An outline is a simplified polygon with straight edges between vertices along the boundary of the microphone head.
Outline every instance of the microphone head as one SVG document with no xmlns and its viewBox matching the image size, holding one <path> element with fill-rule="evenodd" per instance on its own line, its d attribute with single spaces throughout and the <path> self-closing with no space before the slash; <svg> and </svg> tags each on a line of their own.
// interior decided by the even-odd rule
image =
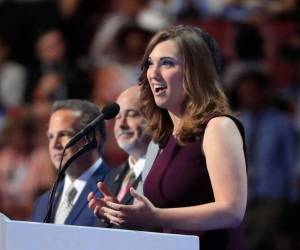
<svg viewBox="0 0 300 250">
<path fill-rule="evenodd" d="M 102 113 L 105 120 L 108 120 L 113 118 L 119 113 L 120 107 L 117 103 L 111 103 L 113 104 L 109 104 L 104 107 L 103 106 Z"/>
</svg>

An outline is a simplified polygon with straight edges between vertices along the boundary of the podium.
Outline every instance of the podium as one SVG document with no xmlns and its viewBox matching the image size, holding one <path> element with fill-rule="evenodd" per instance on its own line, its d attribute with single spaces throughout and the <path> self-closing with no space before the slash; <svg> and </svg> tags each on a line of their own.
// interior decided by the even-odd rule
<svg viewBox="0 0 300 250">
<path fill-rule="evenodd" d="M 103 250 L 188 250 L 199 250 L 199 238 L 196 236 L 169 234 L 148 232 L 127 230 L 87 227 L 81 226 L 59 225 L 20 221 L 14 221 L 9 219 L 0 212 L 0 250 Z"/>
</svg>

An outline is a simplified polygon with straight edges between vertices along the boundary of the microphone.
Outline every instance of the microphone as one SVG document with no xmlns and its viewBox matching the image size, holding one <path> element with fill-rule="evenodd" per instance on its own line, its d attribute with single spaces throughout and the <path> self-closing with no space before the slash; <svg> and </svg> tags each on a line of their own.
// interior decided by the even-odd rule
<svg viewBox="0 0 300 250">
<path fill-rule="evenodd" d="M 92 121 L 89 123 L 73 137 L 71 139 L 67 144 L 65 147 L 65 149 L 66 149 L 72 146 L 77 142 L 84 136 L 86 135 L 93 130 L 94 130 L 97 125 L 103 120 L 108 120 L 113 118 L 119 113 L 120 107 L 117 103 L 114 103 L 106 105 L 103 109 L 102 108 L 101 114 Z"/>
</svg>

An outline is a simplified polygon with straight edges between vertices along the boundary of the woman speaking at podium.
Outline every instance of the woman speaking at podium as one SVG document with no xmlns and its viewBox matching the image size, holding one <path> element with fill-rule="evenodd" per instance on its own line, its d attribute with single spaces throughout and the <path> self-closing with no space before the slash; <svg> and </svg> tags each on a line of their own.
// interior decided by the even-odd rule
<svg viewBox="0 0 300 250">
<path fill-rule="evenodd" d="M 146 49 L 142 63 L 142 71 L 140 77 L 142 109 L 147 121 L 155 142 L 159 144 L 160 149 L 149 173 L 144 183 L 144 195 L 137 193 L 134 189 L 130 190 L 136 201 L 133 205 L 121 205 L 109 193 L 102 184 L 98 185 L 106 198 L 101 200 L 96 198 L 91 194 L 89 198 L 89 205 L 96 215 L 105 217 L 113 224 L 143 230 L 199 235 L 201 239 L 201 250 L 239 250 L 243 249 L 242 243 L 241 226 L 246 207 L 247 195 L 247 183 L 244 138 L 242 125 L 231 113 L 227 100 L 220 86 L 219 76 L 220 70 L 220 60 L 219 51 L 215 42 L 207 33 L 197 27 L 180 25 L 168 28 L 157 33 L 151 40 Z"/>
</svg>

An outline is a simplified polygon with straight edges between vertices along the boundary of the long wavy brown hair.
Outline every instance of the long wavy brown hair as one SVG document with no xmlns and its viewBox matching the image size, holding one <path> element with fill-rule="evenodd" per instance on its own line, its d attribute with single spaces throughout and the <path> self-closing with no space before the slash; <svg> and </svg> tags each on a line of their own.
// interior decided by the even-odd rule
<svg viewBox="0 0 300 250">
<path fill-rule="evenodd" d="M 184 112 L 179 132 L 176 137 L 179 144 L 183 145 L 198 138 L 204 130 L 207 120 L 216 113 L 222 113 L 231 114 L 227 99 L 220 85 L 219 76 L 221 64 L 220 55 L 216 42 L 206 33 L 198 27 L 179 25 L 168 28 L 157 33 L 150 41 L 146 49 L 142 62 L 142 71 L 138 81 L 141 86 L 141 99 L 142 105 L 141 109 L 148 123 L 148 126 L 153 135 L 153 140 L 163 146 L 173 131 L 173 124 L 171 119 L 167 110 L 161 108 L 156 105 L 147 77 L 148 63 L 148 59 L 150 54 L 156 45 L 167 40 L 172 40 L 176 42 L 179 52 L 183 59 L 183 78 L 184 100 L 182 109 Z"/>
</svg>

